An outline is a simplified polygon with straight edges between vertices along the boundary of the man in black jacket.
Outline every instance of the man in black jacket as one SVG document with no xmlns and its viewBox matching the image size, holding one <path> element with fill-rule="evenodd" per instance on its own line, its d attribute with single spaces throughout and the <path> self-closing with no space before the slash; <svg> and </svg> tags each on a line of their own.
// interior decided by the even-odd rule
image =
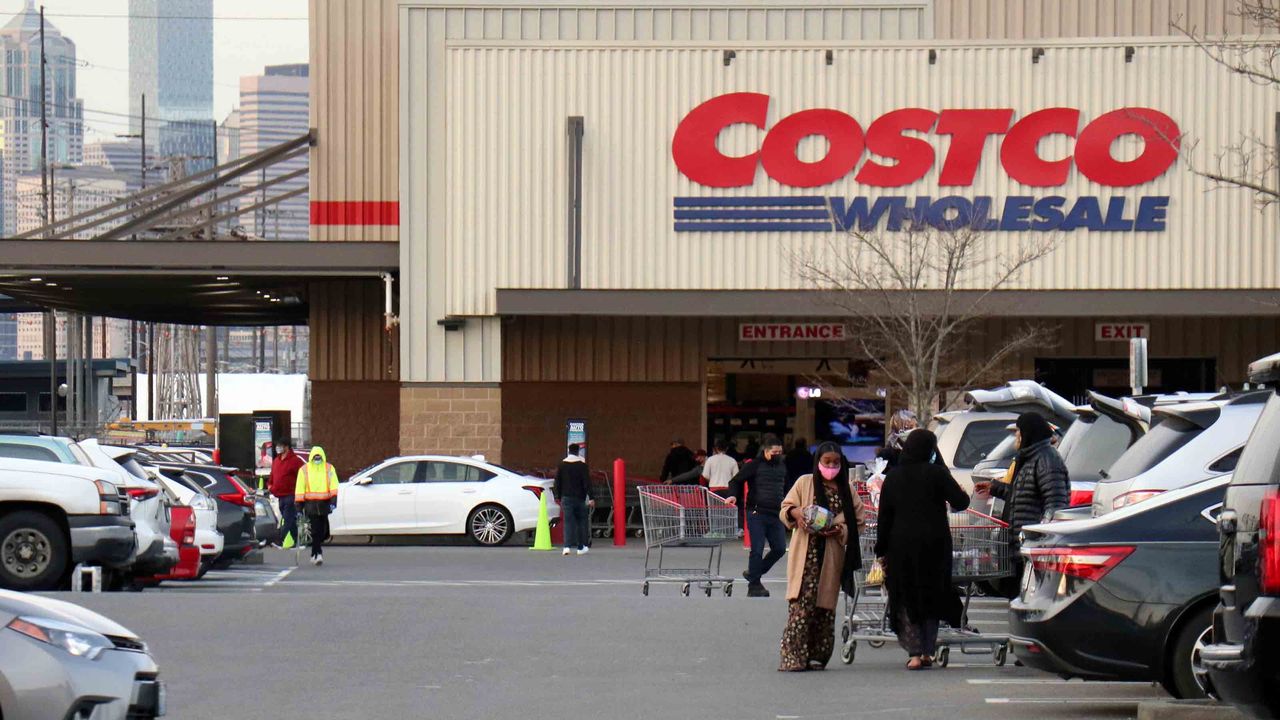
<svg viewBox="0 0 1280 720">
<path fill-rule="evenodd" d="M 682 439 L 676 438 L 672 443 L 671 448 L 666 458 L 659 478 L 661 482 L 667 483 L 673 478 L 688 472 L 696 467 L 697 463 L 693 452 L 687 447 Z"/>
<path fill-rule="evenodd" d="M 569 555 L 572 549 L 576 549 L 579 556 L 588 553 L 589 513 L 595 502 L 591 497 L 590 474 L 585 461 L 580 455 L 580 446 L 575 443 L 568 446 L 568 454 L 560 464 L 555 478 L 554 493 L 564 508 L 565 518 L 564 547 L 561 555 Z"/>
<path fill-rule="evenodd" d="M 781 505 L 785 497 L 787 476 L 782 444 L 776 436 L 766 435 L 762 440 L 760 458 L 748 464 L 730 481 L 728 502 L 735 505 L 746 485 L 746 504 L 747 524 L 751 542 L 748 570 L 744 574 L 748 582 L 748 597 L 769 597 L 769 593 L 760 580 L 784 555 L 787 538 L 786 529 L 780 517 Z M 764 544 L 769 544 L 769 553 L 764 556 Z"/>
</svg>

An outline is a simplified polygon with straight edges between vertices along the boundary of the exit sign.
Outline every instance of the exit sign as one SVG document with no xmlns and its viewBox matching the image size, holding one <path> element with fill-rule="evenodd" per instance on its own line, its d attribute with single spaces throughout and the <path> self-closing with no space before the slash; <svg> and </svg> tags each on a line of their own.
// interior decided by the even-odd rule
<svg viewBox="0 0 1280 720">
<path fill-rule="evenodd" d="M 1133 339 L 1144 338 L 1150 338 L 1150 327 L 1148 323 L 1123 323 L 1097 322 L 1095 326 L 1095 341 L 1102 342 L 1126 342 Z"/>
</svg>

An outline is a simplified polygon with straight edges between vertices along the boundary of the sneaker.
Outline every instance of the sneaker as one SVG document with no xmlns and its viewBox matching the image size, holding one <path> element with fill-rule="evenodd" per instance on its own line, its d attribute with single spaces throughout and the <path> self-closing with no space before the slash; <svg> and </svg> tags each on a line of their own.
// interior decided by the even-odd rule
<svg viewBox="0 0 1280 720">
<path fill-rule="evenodd" d="M 577 552 L 577 554 L 581 556 L 582 555 L 588 554 L 589 550 L 589 548 L 585 547 L 581 547 Z"/>
<path fill-rule="evenodd" d="M 310 557 L 310 561 L 313 566 L 317 564 L 317 556 L 312 556 Z"/>
<path fill-rule="evenodd" d="M 321 554 L 322 555 L 317 555 L 315 559 L 315 563 L 318 567 L 319 566 L 323 565 L 324 561 L 323 555 Z"/>
<path fill-rule="evenodd" d="M 770 597 L 770 592 L 760 583 L 756 583 L 748 586 L 748 597 Z"/>
<path fill-rule="evenodd" d="M 569 556 L 571 553 L 571 549 L 567 547 L 565 547 L 562 552 L 562 556 Z"/>
</svg>

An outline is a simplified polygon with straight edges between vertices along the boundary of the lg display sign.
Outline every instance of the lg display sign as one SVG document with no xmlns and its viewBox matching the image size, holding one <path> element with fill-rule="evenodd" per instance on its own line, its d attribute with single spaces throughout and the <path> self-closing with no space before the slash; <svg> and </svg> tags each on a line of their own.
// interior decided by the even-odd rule
<svg viewBox="0 0 1280 720">
<path fill-rule="evenodd" d="M 936 167 L 940 188 L 971 188 L 980 168 L 988 141 L 998 143 L 1000 172 L 1027 188 L 1056 188 L 1066 185 L 1073 171 L 1102 188 L 1127 188 L 1147 184 L 1164 174 L 1177 160 L 1181 130 L 1173 119 L 1156 109 L 1137 107 L 1121 108 L 1090 118 L 1073 108 L 1045 108 L 1017 117 L 1011 108 L 943 109 L 903 108 L 886 113 L 866 124 L 840 109 L 803 109 L 768 125 L 769 95 L 757 93 L 732 93 L 713 98 L 692 109 L 677 127 L 672 140 L 672 156 L 678 170 L 693 182 L 711 188 L 753 187 L 761 173 L 781 185 L 794 188 L 817 188 L 848 180 L 872 188 L 899 188 L 917 183 Z M 937 197 L 898 195 L 883 196 L 675 197 L 676 231 L 693 231 L 899 229 L 907 222 L 925 222 L 947 230 L 969 225 L 992 231 L 1163 231 L 1169 197 L 1152 195 L 1131 202 L 1130 197 L 1086 195 L 1072 198 L 1057 194 L 995 197 L 959 193 Z M 765 131 L 758 149 L 739 157 L 726 156 L 716 145 L 723 131 L 740 123 Z M 1074 139 L 1072 151 L 1065 157 L 1043 158 L 1040 141 L 1056 135 Z M 816 136 L 827 141 L 826 155 L 813 163 L 801 159 L 797 151 L 802 140 Z M 1117 140 L 1131 135 L 1140 139 L 1143 149 L 1132 159 L 1117 159 L 1112 148 Z M 941 156 L 921 135 L 947 136 L 951 141 Z"/>
</svg>

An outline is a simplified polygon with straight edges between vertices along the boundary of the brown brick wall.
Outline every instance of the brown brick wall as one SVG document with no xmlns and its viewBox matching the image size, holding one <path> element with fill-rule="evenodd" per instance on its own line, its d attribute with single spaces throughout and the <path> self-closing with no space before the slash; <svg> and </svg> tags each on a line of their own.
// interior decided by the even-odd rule
<svg viewBox="0 0 1280 720">
<path fill-rule="evenodd" d="M 629 473 L 640 476 L 658 476 L 672 437 L 680 435 L 695 448 L 699 443 L 705 406 L 700 383 L 666 383 L 516 382 L 502 384 L 502 434 L 505 465 L 521 467 L 553 467 L 565 453 L 566 421 L 571 418 L 584 418 L 587 422 L 589 464 L 595 469 L 611 469 L 614 458 L 626 459 Z"/>
<path fill-rule="evenodd" d="M 498 462 L 503 460 L 502 416 L 503 391 L 495 387 L 450 387 L 406 386 L 400 389 L 400 450 L 402 454 L 484 455 L 489 461 Z"/>
<path fill-rule="evenodd" d="M 311 426 L 313 442 L 322 446 L 343 479 L 366 466 L 399 454 L 399 383 L 383 381 L 312 381 L 311 385 Z"/>
</svg>

